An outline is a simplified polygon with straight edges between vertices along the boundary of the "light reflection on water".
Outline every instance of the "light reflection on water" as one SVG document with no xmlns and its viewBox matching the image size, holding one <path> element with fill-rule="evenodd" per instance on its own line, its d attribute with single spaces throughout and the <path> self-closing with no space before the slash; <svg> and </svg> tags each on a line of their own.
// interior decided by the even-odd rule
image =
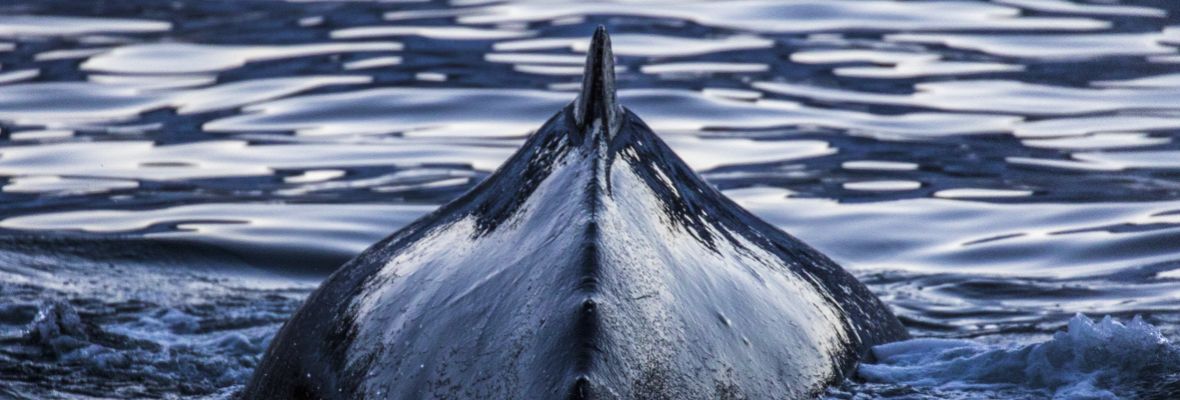
<svg viewBox="0 0 1180 400">
<path fill-rule="evenodd" d="M 295 305 L 308 276 L 320 276 L 368 244 L 470 188 L 510 154 L 527 134 L 573 97 L 591 26 L 604 22 L 613 31 L 623 103 L 639 114 L 708 180 L 757 214 L 819 248 L 859 275 L 896 309 L 916 335 L 1030 341 L 1063 326 L 1074 313 L 1142 315 L 1173 338 L 1180 327 L 1177 238 L 1180 149 L 1172 138 L 1180 127 L 1177 9 L 1166 1 L 1098 3 L 1045 0 L 970 2 L 827 1 L 692 3 L 418 2 L 119 2 L 110 4 L 16 0 L 0 6 L 0 221 L 6 235 L 53 232 L 109 240 L 147 240 L 212 245 L 297 288 L 280 308 Z M 239 356 L 248 365 L 277 318 L 221 320 L 200 305 L 249 314 L 255 306 L 226 299 L 269 295 L 218 279 L 192 291 L 193 300 L 162 299 L 150 278 L 113 301 L 99 292 L 103 278 L 81 267 L 54 270 L 52 254 L 36 254 L 38 248 L 77 247 L 77 252 L 103 252 L 103 246 L 51 242 L 0 250 L 1 333 L 28 323 L 35 304 L 48 297 L 64 298 L 103 325 L 159 342 L 184 330 L 125 325 L 128 318 L 164 319 L 159 310 L 181 310 L 213 335 L 252 332 Z M 218 393 L 241 376 L 199 383 L 192 394 Z M 171 393 L 164 383 L 128 395 Z M 41 286 L 32 283 L 49 271 L 62 281 Z M 123 311 L 110 308 L 129 301 L 151 304 Z M 184 266 L 157 270 L 165 281 Z M 70 288 L 75 276 L 98 282 Z M 18 393 L 43 393 L 15 383 Z M 2 369 L 0 379 L 20 381 Z"/>
</svg>

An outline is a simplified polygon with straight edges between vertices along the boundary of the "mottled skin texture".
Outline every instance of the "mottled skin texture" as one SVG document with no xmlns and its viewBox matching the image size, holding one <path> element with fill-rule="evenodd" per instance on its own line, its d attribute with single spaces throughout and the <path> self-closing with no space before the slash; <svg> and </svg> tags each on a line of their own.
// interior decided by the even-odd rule
<svg viewBox="0 0 1180 400">
<path fill-rule="evenodd" d="M 746 398 L 807 398 L 843 377 L 873 345 L 906 338 L 905 329 L 876 297 L 828 258 L 742 209 L 700 179 L 635 115 L 615 103 L 612 59 L 606 34 L 600 29 L 591 48 L 583 91 L 578 100 L 551 118 L 503 167 L 470 192 L 371 247 L 328 278 L 278 334 L 242 396 L 249 399 L 462 398 L 532 399 L 543 398 L 658 398 L 681 399 Z"/>
</svg>

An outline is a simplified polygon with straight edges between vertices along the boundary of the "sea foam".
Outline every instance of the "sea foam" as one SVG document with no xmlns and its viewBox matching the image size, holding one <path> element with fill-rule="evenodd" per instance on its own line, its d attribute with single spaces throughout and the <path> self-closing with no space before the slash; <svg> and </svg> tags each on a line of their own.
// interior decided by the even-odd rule
<svg viewBox="0 0 1180 400">
<path fill-rule="evenodd" d="M 1180 388 L 1176 379 L 1180 370 L 1180 348 L 1171 342 L 1156 328 L 1137 316 L 1128 323 L 1121 323 L 1106 315 L 1099 323 L 1079 314 L 1069 321 L 1068 328 L 1044 342 L 1016 345 L 989 345 L 974 341 L 927 338 L 915 339 L 878 346 L 872 349 L 877 361 L 859 366 L 858 376 L 870 383 L 902 385 L 939 391 L 966 392 L 981 390 L 1013 389 L 1036 392 L 1055 399 L 1116 399 L 1128 396 L 1140 397 L 1144 390 L 1159 390 L 1162 378 L 1164 387 Z"/>
</svg>

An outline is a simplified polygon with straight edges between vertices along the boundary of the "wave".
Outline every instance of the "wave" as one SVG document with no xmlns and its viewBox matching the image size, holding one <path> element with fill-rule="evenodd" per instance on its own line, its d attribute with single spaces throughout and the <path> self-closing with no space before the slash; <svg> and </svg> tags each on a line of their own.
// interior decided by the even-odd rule
<svg viewBox="0 0 1180 400">
<path fill-rule="evenodd" d="M 261 353 L 277 329 L 274 323 L 241 323 L 230 329 L 209 328 L 210 321 L 177 309 L 158 309 L 129 322 L 100 326 L 64 301 L 47 301 L 41 305 L 35 318 L 19 336 L 4 338 L 0 358 L 0 387 L 13 388 L 15 398 L 51 398 L 80 395 L 107 398 L 139 398 L 165 396 L 178 394 L 185 397 L 228 398 L 252 372 Z"/>
<path fill-rule="evenodd" d="M 1008 393 L 1021 398 L 1086 399 L 1163 398 L 1169 393 L 1180 393 L 1180 347 L 1168 340 L 1160 330 L 1137 316 L 1125 324 L 1107 316 L 1097 322 L 1079 313 L 1070 320 L 1066 331 L 1056 333 L 1049 340 L 1028 344 L 996 345 L 967 340 L 920 338 L 877 346 L 872 350 L 877 362 L 861 364 L 857 376 L 870 384 L 885 385 L 893 388 L 910 387 L 916 392 L 947 398 L 994 398 L 997 393 Z"/>
</svg>

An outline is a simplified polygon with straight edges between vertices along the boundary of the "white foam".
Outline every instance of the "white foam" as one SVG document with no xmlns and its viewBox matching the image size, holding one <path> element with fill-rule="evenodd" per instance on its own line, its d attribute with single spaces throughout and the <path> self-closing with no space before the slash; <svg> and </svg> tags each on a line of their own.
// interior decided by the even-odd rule
<svg viewBox="0 0 1180 400">
<path fill-rule="evenodd" d="M 268 322 L 275 319 L 274 313 L 267 310 L 223 310 L 219 313 L 200 317 L 171 307 L 150 307 L 137 318 L 111 323 L 77 312 L 71 304 L 62 300 L 49 300 L 40 305 L 36 319 L 25 327 L 24 340 L 58 363 L 71 365 L 80 370 L 68 378 L 75 384 L 97 379 L 108 385 L 122 387 L 129 386 L 127 379 L 144 381 L 144 386 L 158 386 L 164 381 L 170 390 L 180 381 L 191 390 L 202 392 L 231 393 L 225 389 L 239 384 L 248 378 L 259 354 L 268 344 L 278 326 Z M 153 393 L 151 389 L 136 387 L 119 391 L 118 397 L 146 397 L 142 393 Z M 20 360 L 13 363 L 27 368 L 38 365 L 36 361 Z M 85 395 L 68 395 L 64 398 L 93 398 Z M 243 320 L 257 322 L 253 324 L 239 322 Z M 232 398 L 214 396 L 202 398 Z"/>
<path fill-rule="evenodd" d="M 1050 340 L 1026 345 L 990 345 L 972 341 L 924 338 L 876 346 L 873 351 L 878 363 L 860 365 L 858 375 L 869 382 L 884 383 L 958 391 L 1011 387 L 1044 392 L 1056 399 L 1114 399 L 1129 386 L 1158 375 L 1162 377 L 1174 372 L 1180 357 L 1178 349 L 1155 328 L 1137 317 L 1125 325 L 1107 316 L 1097 323 L 1078 313 L 1069 323 L 1067 331 L 1056 333 Z"/>
</svg>

